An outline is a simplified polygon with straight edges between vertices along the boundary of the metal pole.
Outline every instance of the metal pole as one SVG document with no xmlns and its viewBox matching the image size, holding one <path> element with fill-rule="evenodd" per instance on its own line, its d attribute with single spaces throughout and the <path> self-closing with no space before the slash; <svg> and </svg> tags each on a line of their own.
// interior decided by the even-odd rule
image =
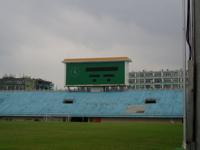
<svg viewBox="0 0 200 150">
<path fill-rule="evenodd" d="M 182 29 L 182 46 L 183 62 L 183 91 L 184 89 L 183 96 L 183 147 L 185 150 L 186 146 L 186 112 L 185 110 L 186 106 L 185 108 L 186 100 L 185 102 L 186 94 L 185 96 L 186 92 L 185 93 L 186 89 L 185 87 L 186 71 L 186 26 L 185 28 L 186 22 L 186 18 L 185 20 L 186 14 L 186 4 L 185 0 L 182 0 L 182 24 L 183 22 Z"/>
<path fill-rule="evenodd" d="M 195 92 L 194 96 L 195 102 L 195 140 L 196 150 L 200 150 L 200 1 L 198 0 L 194 0 L 194 9 L 193 13 L 194 17 L 194 60 L 194 67 L 195 88 Z"/>
<path fill-rule="evenodd" d="M 187 150 L 200 150 L 200 0 L 191 0 L 192 2 L 192 12 L 192 42 L 191 46 L 192 48 L 191 52 L 193 57 L 189 62 L 189 66 L 193 69 L 191 71 L 189 67 L 189 85 L 188 88 L 187 105 L 186 109 L 187 113 L 187 124 L 186 128 L 187 134 L 186 133 L 187 143 Z"/>
</svg>

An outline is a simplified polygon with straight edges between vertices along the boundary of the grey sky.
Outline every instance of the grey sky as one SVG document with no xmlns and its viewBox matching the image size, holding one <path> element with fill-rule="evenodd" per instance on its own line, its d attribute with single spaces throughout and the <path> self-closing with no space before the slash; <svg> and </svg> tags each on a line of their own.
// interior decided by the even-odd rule
<svg viewBox="0 0 200 150">
<path fill-rule="evenodd" d="M 129 70 L 156 70 L 169 68 L 170 69 L 182 68 L 182 30 L 183 26 L 182 19 L 182 0 L 28 0 L 0 0 L 0 76 L 6 74 L 14 74 L 18 76 L 25 74 L 34 77 L 38 77 L 52 81 L 60 87 L 64 86 L 64 66 L 61 62 L 64 58 L 83 57 L 121 56 L 129 56 L 133 61 Z"/>
</svg>

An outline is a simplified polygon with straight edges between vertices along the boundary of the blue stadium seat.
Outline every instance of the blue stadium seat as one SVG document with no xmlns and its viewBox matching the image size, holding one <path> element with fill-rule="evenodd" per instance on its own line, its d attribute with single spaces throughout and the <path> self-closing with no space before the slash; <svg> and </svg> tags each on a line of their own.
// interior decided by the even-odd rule
<svg viewBox="0 0 200 150">
<path fill-rule="evenodd" d="M 96 93 L 78 92 L 45 92 L 25 92 L 21 91 L 9 92 L 11 91 L 4 92 L 0 92 L 0 116 L 61 116 L 94 117 L 143 117 L 174 118 L 183 118 L 183 91 L 179 90 L 139 90 L 137 91 L 111 92 L 100 92 Z M 146 104 L 145 101 L 147 99 L 151 99 L 155 100 L 155 103 L 150 103 Z M 67 99 L 73 100 L 73 103 L 64 103 L 62 102 Z"/>
</svg>

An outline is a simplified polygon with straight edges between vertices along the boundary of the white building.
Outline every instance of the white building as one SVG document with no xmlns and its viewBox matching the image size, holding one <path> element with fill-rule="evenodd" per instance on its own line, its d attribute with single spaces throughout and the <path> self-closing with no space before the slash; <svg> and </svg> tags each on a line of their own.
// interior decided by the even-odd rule
<svg viewBox="0 0 200 150">
<path fill-rule="evenodd" d="M 183 79 L 183 73 L 184 73 L 182 69 L 178 70 L 170 70 L 152 71 L 148 71 L 142 70 L 144 71 L 134 72 L 134 71 L 129 73 L 129 84 L 130 88 L 135 89 L 183 89 L 184 80 Z"/>
</svg>

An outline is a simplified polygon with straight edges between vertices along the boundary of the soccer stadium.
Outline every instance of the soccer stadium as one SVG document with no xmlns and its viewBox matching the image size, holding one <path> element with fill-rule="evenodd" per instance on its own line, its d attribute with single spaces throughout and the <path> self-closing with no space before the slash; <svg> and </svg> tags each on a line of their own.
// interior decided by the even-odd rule
<svg viewBox="0 0 200 150">
<path fill-rule="evenodd" d="M 141 146 L 148 143 L 146 140 L 142 145 L 141 142 L 135 143 L 140 136 L 154 136 L 154 140 L 161 140 L 160 143 L 155 142 L 151 149 L 159 149 L 162 144 L 168 149 L 172 148 L 180 147 L 182 135 L 182 127 L 181 123 L 183 118 L 183 90 L 128 90 L 128 66 L 131 61 L 129 57 L 107 57 L 105 58 L 84 58 L 66 59 L 62 62 L 65 64 L 65 81 L 66 91 L 4 91 L 0 92 L 0 109 L 1 127 L 3 128 L 11 123 L 13 124 L 12 130 L 16 132 L 18 128 L 22 130 L 23 136 L 27 136 L 26 143 L 31 143 L 33 148 L 42 147 L 49 150 L 52 140 L 48 140 L 46 146 L 42 146 L 38 143 L 33 145 L 32 141 L 37 132 L 33 133 L 34 130 L 40 130 L 41 135 L 40 140 L 44 140 L 42 136 L 48 139 L 48 132 L 45 127 L 56 135 L 56 131 L 65 133 L 67 129 L 72 132 L 70 137 L 69 133 L 59 135 L 58 138 L 63 138 L 67 139 L 73 137 L 72 144 L 63 142 L 59 145 L 59 141 L 55 140 L 58 149 L 68 148 L 73 149 L 145 149 L 149 148 Z M 15 146 L 4 144 L 0 149 L 15 149 L 18 141 L 12 138 L 12 141 Z M 89 141 L 95 139 L 99 141 L 84 144 L 80 147 L 74 146 L 84 142 L 84 134 L 89 137 Z M 121 145 L 112 142 L 117 138 L 123 137 Z M 178 139 L 176 140 L 170 140 L 166 132 Z M 10 140 L 5 136 L 0 137 L 6 143 Z M 107 135 L 98 133 L 98 130 L 103 133 L 105 128 L 109 134 Z M 25 147 L 21 149 L 27 149 L 27 144 L 19 142 Z M 112 139 L 108 143 L 103 139 L 109 138 Z M 98 146 L 102 141 L 106 145 Z M 62 122 L 66 122 L 67 127 L 63 126 Z M 172 142 L 172 144 L 166 144 L 165 141 Z M 13 134 L 8 131 L 3 134 Z M 119 133 L 120 137 L 112 134 Z M 131 139 L 135 139 L 135 142 L 130 142 Z M 83 134 L 83 130 L 89 130 Z M 134 135 L 128 135 L 131 131 Z M 149 127 L 152 131 L 148 133 Z M 36 124 L 39 120 L 41 124 Z M 26 135 L 26 130 L 30 135 Z M 166 134 L 162 139 L 162 134 Z M 92 132 L 96 134 L 91 136 Z M 93 122 L 99 122 L 98 124 Z M 12 121 L 9 122 L 4 120 Z M 156 135 L 158 130 L 158 135 Z M 80 140 L 75 140 L 77 138 Z"/>
</svg>

